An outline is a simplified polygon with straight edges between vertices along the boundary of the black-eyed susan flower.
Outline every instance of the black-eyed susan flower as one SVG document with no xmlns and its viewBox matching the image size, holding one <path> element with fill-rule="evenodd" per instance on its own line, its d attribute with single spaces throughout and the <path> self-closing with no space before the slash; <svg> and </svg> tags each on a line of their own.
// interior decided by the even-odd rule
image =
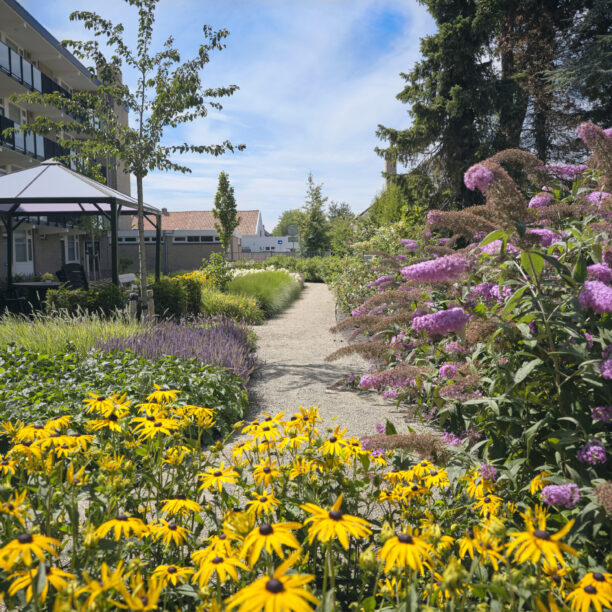
<svg viewBox="0 0 612 612">
<path fill-rule="evenodd" d="M 161 404 L 166 404 L 174 401 L 182 391 L 178 390 L 173 390 L 154 384 L 156 390 L 152 393 L 146 398 L 149 402 L 155 402 Z"/>
<path fill-rule="evenodd" d="M 167 546 L 169 546 L 171 542 L 178 546 L 186 542 L 190 531 L 178 525 L 173 521 L 167 521 L 163 519 L 159 519 L 149 525 L 150 532 L 154 540 L 161 540 Z"/>
<path fill-rule="evenodd" d="M 311 523 L 308 532 L 309 542 L 312 542 L 316 537 L 320 542 L 325 542 L 333 538 L 337 538 L 346 551 L 348 548 L 348 536 L 351 535 L 356 538 L 366 537 L 372 533 L 369 527 L 369 523 L 365 520 L 359 517 L 343 514 L 340 510 L 343 498 L 341 493 L 329 511 L 310 503 L 299 506 L 305 511 L 313 515 L 304 521 L 304 525 Z"/>
<path fill-rule="evenodd" d="M 184 459 L 187 455 L 192 453 L 191 449 L 185 446 L 175 446 L 166 449 L 164 458 L 162 460 L 165 464 L 173 466 L 178 466 L 182 464 Z"/>
<path fill-rule="evenodd" d="M 111 473 L 116 472 L 121 469 L 126 456 L 115 453 L 112 455 L 106 455 L 96 463 L 103 470 Z"/>
<path fill-rule="evenodd" d="M 246 505 L 247 512 L 251 512 L 258 516 L 262 514 L 272 514 L 280 504 L 280 502 L 274 495 L 272 491 L 265 491 L 262 493 L 253 493 L 254 499 L 248 502 Z"/>
<path fill-rule="evenodd" d="M 482 498 L 478 499 L 476 504 L 474 506 L 474 510 L 479 512 L 481 516 L 496 516 L 502 507 L 504 502 L 502 498 L 493 494 L 489 494 Z"/>
<path fill-rule="evenodd" d="M 26 565 L 30 566 L 34 557 L 43 563 L 45 559 L 45 552 L 52 556 L 57 556 L 57 550 L 61 543 L 57 539 L 37 534 L 24 533 L 11 541 L 0 549 L 0 565 L 9 572 L 18 560 L 22 560 Z"/>
<path fill-rule="evenodd" d="M 474 545 L 483 562 L 491 564 L 495 571 L 498 571 L 500 562 L 503 563 L 504 559 L 502 555 L 502 548 L 499 539 L 494 537 L 487 530 L 481 529 L 477 529 L 475 526 L 474 531 L 475 536 L 476 536 Z"/>
<path fill-rule="evenodd" d="M 112 412 L 100 419 L 93 419 L 86 423 L 86 428 L 90 431 L 99 431 L 105 429 L 116 432 L 121 432 L 123 428 L 123 423 L 130 411 L 121 407 L 115 406 Z"/>
<path fill-rule="evenodd" d="M 543 571 L 550 581 L 552 587 L 565 598 L 567 585 L 568 584 L 567 579 L 569 572 L 569 568 L 566 567 L 559 564 L 551 565 L 546 562 L 544 562 L 542 566 Z M 579 583 L 578 586 L 584 586 Z"/>
<path fill-rule="evenodd" d="M 0 514 L 11 516 L 18 520 L 21 525 L 24 525 L 24 520 L 28 515 L 28 505 L 25 500 L 26 496 L 26 489 L 21 492 L 16 494 L 6 502 L 0 503 Z"/>
<path fill-rule="evenodd" d="M 233 533 L 224 531 L 223 533 L 213 535 L 207 538 L 208 547 L 195 551 L 191 554 L 191 558 L 194 564 L 199 565 L 210 556 L 237 557 L 239 552 L 233 547 L 233 543 L 239 540 Z"/>
<path fill-rule="evenodd" d="M 286 574 L 287 570 L 296 562 L 299 555 L 299 551 L 290 557 L 276 569 L 272 576 L 263 576 L 225 601 L 227 611 L 238 608 L 240 612 L 257 612 L 261 610 L 281 612 L 309 612 L 320 602 L 315 596 L 303 587 L 314 579 L 313 575 Z"/>
<path fill-rule="evenodd" d="M 88 408 L 87 412 L 97 412 L 104 415 L 112 412 L 115 405 L 111 397 L 101 394 L 89 393 L 89 398 L 84 399 L 83 402 Z"/>
<path fill-rule="evenodd" d="M 239 477 L 238 473 L 234 470 L 232 466 L 225 467 L 225 462 L 222 462 L 218 468 L 208 468 L 208 472 L 199 474 L 199 478 L 202 483 L 199 490 L 205 489 L 216 488 L 219 492 L 222 491 L 224 484 L 235 484 Z"/>
<path fill-rule="evenodd" d="M 173 498 L 161 500 L 165 503 L 161 511 L 171 515 L 177 515 L 185 516 L 192 512 L 202 512 L 202 506 L 197 502 L 192 500 L 188 500 L 185 495 L 178 494 Z"/>
<path fill-rule="evenodd" d="M 270 524 L 264 523 L 252 530 L 246 537 L 244 541 L 241 553 L 242 557 L 248 557 L 248 562 L 251 567 L 257 562 L 263 549 L 270 555 L 274 550 L 279 557 L 284 558 L 283 545 L 295 549 L 300 549 L 299 543 L 291 531 L 298 529 L 303 525 L 296 522 L 285 522 L 283 523 Z"/>
<path fill-rule="evenodd" d="M 130 576 L 129 590 L 122 585 L 118 589 L 122 596 L 123 601 L 112 601 L 116 606 L 120 608 L 132 611 L 148 611 L 157 610 L 160 596 L 163 586 L 161 581 L 153 580 L 149 580 L 146 584 L 139 572 Z"/>
<path fill-rule="evenodd" d="M 489 494 L 494 492 L 495 488 L 494 483 L 491 479 L 486 479 L 482 477 L 478 469 L 474 469 L 469 471 L 468 482 L 466 489 L 469 497 L 479 499 L 485 497 Z"/>
<path fill-rule="evenodd" d="M 144 414 L 146 418 L 150 417 L 157 418 L 157 417 L 164 418 L 167 416 L 168 412 L 167 407 L 160 404 L 156 402 L 144 402 L 146 403 L 137 404 L 138 412 L 140 414 Z"/>
<path fill-rule="evenodd" d="M 333 434 L 323 444 L 320 451 L 325 455 L 338 456 L 342 455 L 347 444 L 344 434 L 346 433 L 347 429 L 340 430 L 340 426 L 337 426 L 334 430 Z"/>
<path fill-rule="evenodd" d="M 82 466 L 80 469 L 75 472 L 74 465 L 72 462 L 67 469 L 66 474 L 66 482 L 73 486 L 82 486 L 86 484 L 89 479 L 89 475 L 85 474 L 85 470 L 86 466 Z"/>
<path fill-rule="evenodd" d="M 118 514 L 116 518 L 106 521 L 95 530 L 94 536 L 99 539 L 104 537 L 111 531 L 113 531 L 115 539 L 117 542 L 122 536 L 128 538 L 132 536 L 139 538 L 139 539 L 149 534 L 149 528 L 142 520 L 135 517 L 129 517 L 124 514 Z"/>
<path fill-rule="evenodd" d="M 50 584 L 56 591 L 61 592 L 65 589 L 69 582 L 76 579 L 74 575 L 59 568 L 43 565 L 46 579 L 41 590 L 37 595 L 42 602 L 45 602 L 49 589 Z M 12 574 L 8 579 L 12 581 L 8 591 L 9 596 L 13 596 L 21 590 L 26 589 L 26 602 L 30 602 L 33 595 L 32 582 L 32 578 L 36 579 L 35 574 L 29 571 L 23 571 Z"/>
<path fill-rule="evenodd" d="M 603 608 L 612 608 L 612 596 L 606 591 L 592 584 L 584 586 L 579 586 L 567 595 L 566 601 L 570 602 L 572 611 L 587 612 L 592 607 L 598 612 L 602 612 Z"/>
<path fill-rule="evenodd" d="M 303 457 L 298 457 L 291 464 L 289 472 L 289 478 L 293 480 L 301 475 L 315 473 L 324 469 L 324 464 L 320 461 Z"/>
<path fill-rule="evenodd" d="M 124 588 L 123 577 L 125 569 L 121 561 L 113 571 L 106 562 L 102 562 L 100 569 L 100 578 L 91 577 L 87 572 L 82 573 L 86 585 L 82 587 L 76 592 L 77 598 L 87 594 L 87 599 L 84 603 L 82 609 L 89 610 L 97 598 L 104 593 L 115 589 Z"/>
<path fill-rule="evenodd" d="M 438 471 L 435 465 L 426 460 L 423 460 L 417 464 L 412 467 L 412 472 L 416 478 L 421 479 L 430 474 Z"/>
<path fill-rule="evenodd" d="M 528 561 L 536 564 L 545 559 L 549 565 L 566 564 L 562 554 L 565 552 L 577 556 L 576 550 L 560 541 L 563 536 L 569 532 L 573 525 L 574 520 L 569 521 L 561 530 L 554 534 L 546 530 L 546 515 L 541 513 L 536 517 L 537 527 L 534 523 L 533 511 L 529 510 L 521 515 L 524 519 L 526 530 L 522 532 L 509 533 L 511 540 L 506 549 L 508 555 L 513 554 L 516 562 L 521 563 Z"/>
<path fill-rule="evenodd" d="M 277 461 L 273 461 L 267 458 L 262 462 L 256 465 L 253 474 L 254 479 L 257 486 L 262 484 L 267 487 L 271 485 L 272 482 L 280 477 L 281 473 L 279 470 Z"/>
<path fill-rule="evenodd" d="M 546 472 L 547 471 L 542 471 L 535 477 L 531 480 L 529 490 L 531 495 L 533 495 L 537 492 L 543 489 L 548 483 L 547 478 L 550 477 L 550 473 Z"/>
<path fill-rule="evenodd" d="M 423 481 L 425 486 L 429 488 L 433 487 L 444 488 L 448 487 L 450 485 L 448 475 L 446 471 L 447 470 L 439 469 L 424 476 Z"/>
<path fill-rule="evenodd" d="M 233 447 L 231 452 L 233 461 L 237 464 L 243 465 L 246 454 L 252 451 L 254 447 L 252 442 L 246 441 L 240 443 Z"/>
<path fill-rule="evenodd" d="M 608 597 L 612 598 L 612 573 L 602 572 L 589 572 L 578 582 L 577 586 L 583 587 L 585 586 L 592 585 L 596 587 L 599 592 L 607 594 Z"/>
<path fill-rule="evenodd" d="M 214 556 L 210 555 L 200 563 L 198 571 L 194 575 L 192 579 L 192 583 L 198 583 L 201 589 L 209 582 L 213 575 L 216 575 L 220 583 L 224 584 L 228 577 L 232 578 L 235 582 L 239 582 L 237 567 L 244 570 L 248 569 L 244 563 L 237 558 L 233 557 L 226 557 L 219 555 Z"/>
<path fill-rule="evenodd" d="M 26 458 L 29 461 L 34 463 L 42 459 L 42 450 L 40 444 L 36 442 L 24 441 L 14 445 L 7 454 L 7 456 L 11 456 L 15 455 Z"/>
<path fill-rule="evenodd" d="M 294 452 L 300 450 L 308 441 L 308 436 L 298 433 L 294 431 L 289 431 L 278 443 L 278 448 L 280 451 L 284 451 L 288 449 Z"/>
<path fill-rule="evenodd" d="M 173 586 L 185 583 L 194 571 L 192 568 L 173 565 L 160 565 L 155 568 L 152 574 L 153 579 L 161 582 L 162 587 L 166 587 L 169 583 Z"/>
<path fill-rule="evenodd" d="M 0 454 L 0 472 L 3 476 L 10 475 L 14 475 L 18 462 L 13 458 Z"/>
<path fill-rule="evenodd" d="M 294 413 L 301 421 L 306 428 L 313 429 L 318 423 L 322 423 L 322 420 L 319 414 L 319 409 L 315 406 L 311 406 L 306 409 L 301 406 L 299 408 L 299 413 Z"/>
<path fill-rule="evenodd" d="M 424 572 L 424 562 L 431 566 L 433 563 L 431 556 L 433 549 L 429 543 L 415 532 L 409 527 L 404 531 L 389 539 L 385 543 L 379 553 L 379 557 L 385 564 L 384 568 L 387 573 L 392 567 L 404 568 L 409 567 L 415 571 L 419 571 L 422 575 Z"/>
<path fill-rule="evenodd" d="M 134 428 L 134 432 L 143 441 L 158 435 L 172 435 L 174 431 L 180 428 L 180 423 L 174 419 L 166 418 L 157 418 L 159 419 L 150 420 L 146 419 Z"/>
<path fill-rule="evenodd" d="M 266 442 L 271 443 L 281 438 L 282 434 L 277 424 L 273 422 L 262 422 L 251 433 L 252 439 L 260 443 Z"/>
</svg>

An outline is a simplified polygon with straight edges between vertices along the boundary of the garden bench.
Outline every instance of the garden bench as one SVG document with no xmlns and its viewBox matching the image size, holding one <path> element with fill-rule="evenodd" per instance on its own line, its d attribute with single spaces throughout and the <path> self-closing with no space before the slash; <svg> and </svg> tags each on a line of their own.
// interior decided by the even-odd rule
<svg viewBox="0 0 612 612">
<path fill-rule="evenodd" d="M 124 274 L 120 274 L 118 278 L 120 285 L 125 286 L 129 289 L 135 289 L 137 282 L 137 276 L 133 273 L 128 273 Z"/>
</svg>

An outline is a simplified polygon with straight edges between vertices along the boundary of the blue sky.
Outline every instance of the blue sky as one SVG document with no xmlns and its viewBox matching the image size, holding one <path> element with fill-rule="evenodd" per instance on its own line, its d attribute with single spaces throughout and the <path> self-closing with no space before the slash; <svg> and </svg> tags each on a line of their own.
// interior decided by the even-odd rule
<svg viewBox="0 0 612 612">
<path fill-rule="evenodd" d="M 223 102 L 223 111 L 211 111 L 208 117 L 165 134 L 167 144 L 186 140 L 195 144 L 212 144 L 226 140 L 247 145 L 246 151 L 219 157 L 185 155 L 180 158 L 193 172 L 186 175 L 156 172 L 144 179 L 146 202 L 173 210 L 212 209 L 219 171 L 226 171 L 234 188 L 239 209 L 261 209 L 265 227 L 271 231 L 282 211 L 303 206 L 307 173 L 312 172 L 316 183 L 324 183 L 323 193 L 332 200 L 348 202 L 355 213 L 364 210 L 384 184 L 381 175 L 384 163 L 372 150 L 380 143 L 374 134 L 378 124 L 401 128 L 408 126 L 407 108 L 394 98 L 404 85 L 399 72 L 409 72 L 419 57 L 419 38 L 434 31 L 434 23 L 424 8 L 414 0 L 161 0 L 157 14 L 156 39 L 159 44 L 170 34 L 185 59 L 193 54 L 202 38 L 202 24 L 230 30 L 226 49 L 214 54 L 204 73 L 204 82 L 209 88 L 236 83 L 241 89 Z M 58 38 L 90 39 L 89 32 L 67 18 L 72 10 L 93 10 L 116 23 L 123 21 L 129 41 L 135 34 L 136 11 L 121 0 L 53 0 L 21 0 L 22 5 Z M 131 82 L 132 74 L 126 73 L 125 80 Z"/>
</svg>

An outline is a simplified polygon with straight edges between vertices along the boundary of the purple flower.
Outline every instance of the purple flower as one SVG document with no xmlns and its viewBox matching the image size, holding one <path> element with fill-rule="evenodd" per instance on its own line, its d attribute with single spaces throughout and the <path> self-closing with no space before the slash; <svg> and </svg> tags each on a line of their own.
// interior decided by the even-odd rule
<svg viewBox="0 0 612 612">
<path fill-rule="evenodd" d="M 528 207 L 535 209 L 546 207 L 550 202 L 553 198 L 553 195 L 549 193 L 536 194 L 538 195 L 533 196 L 529 202 Z"/>
<path fill-rule="evenodd" d="M 407 260 L 407 256 L 402 254 L 398 254 L 400 255 L 395 255 L 395 258 L 399 261 L 405 261 Z"/>
<path fill-rule="evenodd" d="M 603 464 L 607 461 L 605 446 L 597 439 L 592 439 L 586 443 L 584 447 L 577 453 L 577 457 L 580 462 L 590 465 Z"/>
<path fill-rule="evenodd" d="M 384 457 L 386 453 L 385 449 L 381 448 L 379 448 L 371 451 L 371 453 L 372 457 L 377 458 L 384 458 Z"/>
<path fill-rule="evenodd" d="M 612 406 L 600 406 L 593 409 L 592 413 L 592 417 L 593 421 L 600 421 L 606 423 L 612 422 Z"/>
<path fill-rule="evenodd" d="M 364 306 L 365 305 L 362 305 L 357 308 L 353 310 L 352 309 L 351 315 L 352 317 L 357 318 L 365 315 L 367 310 Z"/>
<path fill-rule="evenodd" d="M 415 280 L 423 282 L 438 282 L 455 280 L 464 273 L 467 267 L 467 262 L 465 258 L 459 255 L 448 255 L 434 260 L 430 260 L 402 268 L 401 273 L 404 279 L 409 280 Z"/>
<path fill-rule="evenodd" d="M 584 333 L 585 338 L 587 341 L 587 345 L 588 349 L 592 349 L 594 344 L 592 335 L 587 332 Z"/>
<path fill-rule="evenodd" d="M 603 130 L 607 137 L 611 139 L 612 139 L 612 128 L 608 128 Z"/>
<path fill-rule="evenodd" d="M 600 362 L 599 366 L 600 372 L 603 378 L 607 380 L 612 380 L 612 358 L 608 358 Z"/>
<path fill-rule="evenodd" d="M 589 147 L 596 139 L 599 133 L 599 129 L 596 125 L 591 122 L 584 122 L 579 125 L 577 129 L 577 134 L 580 139 Z"/>
<path fill-rule="evenodd" d="M 564 507 L 571 510 L 577 503 L 580 498 L 580 494 L 578 486 L 574 483 L 570 483 L 563 485 L 551 485 L 545 486 L 542 490 L 542 497 L 545 503 L 552 506 Z"/>
<path fill-rule="evenodd" d="M 378 434 L 385 434 L 386 430 L 385 425 L 378 423 L 375 426 L 376 430 Z"/>
<path fill-rule="evenodd" d="M 498 358 L 497 361 L 498 366 L 502 367 L 508 364 L 509 360 L 509 358 L 504 356 L 502 356 Z"/>
<path fill-rule="evenodd" d="M 398 389 L 389 389 L 382 392 L 382 397 L 386 399 L 397 399 L 399 393 Z"/>
<path fill-rule="evenodd" d="M 400 239 L 400 243 L 404 245 L 404 248 L 408 251 L 414 251 L 418 249 L 418 244 L 415 240 L 409 239 Z"/>
<path fill-rule="evenodd" d="M 464 182 L 467 188 L 473 191 L 477 189 L 484 193 L 489 185 L 494 179 L 493 173 L 487 168 L 481 164 L 476 164 L 467 170 L 464 175 Z"/>
<path fill-rule="evenodd" d="M 462 439 L 453 433 L 445 432 L 442 435 L 442 440 L 447 444 L 451 446 L 457 446 L 461 445 L 462 441 Z"/>
<path fill-rule="evenodd" d="M 373 281 L 368 283 L 368 286 L 373 287 L 378 287 L 385 286 L 394 281 L 396 276 L 392 275 L 384 275 Z"/>
<path fill-rule="evenodd" d="M 612 194 L 604 191 L 592 191 L 587 197 L 587 201 L 595 205 L 601 205 L 605 201 L 612 196 Z"/>
<path fill-rule="evenodd" d="M 463 354 L 468 352 L 468 349 L 462 345 L 459 341 L 452 341 L 447 343 L 442 347 L 446 352 L 450 353 L 459 354 Z"/>
<path fill-rule="evenodd" d="M 505 287 L 500 291 L 499 286 L 495 283 L 487 282 L 483 282 L 473 287 L 469 297 L 479 296 L 485 301 L 500 301 L 512 294 L 512 287 Z"/>
<path fill-rule="evenodd" d="M 612 289 L 600 281 L 585 281 L 583 288 L 578 297 L 579 303 L 585 308 L 589 308 L 600 314 L 612 312 Z"/>
<path fill-rule="evenodd" d="M 423 330 L 429 335 L 444 335 L 451 332 L 459 333 L 463 330 L 470 316 L 460 307 L 456 307 L 450 309 L 419 317 L 415 317 L 412 321 L 412 329 L 418 332 Z"/>
<path fill-rule="evenodd" d="M 500 253 L 502 246 L 502 240 L 495 240 L 478 249 L 481 253 L 485 253 L 493 255 L 497 255 Z M 506 253 L 513 255 L 517 254 L 521 251 L 508 242 L 506 248 Z"/>
<path fill-rule="evenodd" d="M 445 364 L 440 367 L 438 374 L 440 378 L 454 378 L 457 374 L 457 368 L 452 364 Z"/>
<path fill-rule="evenodd" d="M 442 217 L 441 216 L 441 211 L 433 210 L 428 212 L 427 217 L 427 224 L 430 225 L 434 225 L 440 222 Z M 426 236 L 429 237 L 431 236 Z"/>
<path fill-rule="evenodd" d="M 612 269 L 605 264 L 600 263 L 594 264 L 587 267 L 587 271 L 589 276 L 595 279 L 604 283 L 612 283 Z"/>
<path fill-rule="evenodd" d="M 555 242 L 561 239 L 560 235 L 551 230 L 543 228 L 539 228 L 535 229 L 527 229 L 526 234 L 538 236 L 539 237 L 541 246 L 546 248 L 550 246 Z"/>
<path fill-rule="evenodd" d="M 489 464 L 483 464 L 480 468 L 480 473 L 483 479 L 494 480 L 498 474 L 498 470 L 493 466 Z"/>
<path fill-rule="evenodd" d="M 585 171 L 589 167 L 585 165 L 547 165 L 545 166 L 539 166 L 538 168 L 546 171 L 560 179 L 567 180 L 574 180 L 575 177 Z M 542 188 L 543 192 L 546 189 Z"/>
</svg>

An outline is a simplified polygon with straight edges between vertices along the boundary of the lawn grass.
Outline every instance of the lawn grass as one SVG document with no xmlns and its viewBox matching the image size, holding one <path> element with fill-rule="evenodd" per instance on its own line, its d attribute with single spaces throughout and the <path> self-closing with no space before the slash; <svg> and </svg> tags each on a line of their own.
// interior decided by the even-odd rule
<svg viewBox="0 0 612 612">
<path fill-rule="evenodd" d="M 282 271 L 264 271 L 237 277 L 231 280 L 226 291 L 230 293 L 255 298 L 266 316 L 271 318 L 284 310 L 299 296 L 301 289 L 301 284 L 287 273 Z"/>
<path fill-rule="evenodd" d="M 264 320 L 264 312 L 258 307 L 257 302 L 254 298 L 241 295 L 236 295 L 232 293 L 225 293 L 218 289 L 211 287 L 204 286 L 202 289 L 202 300 L 201 311 L 204 316 L 221 316 L 230 318 L 236 321 L 248 324 L 261 324 Z"/>
<path fill-rule="evenodd" d="M 85 353 L 96 344 L 118 337 L 126 337 L 143 331 L 145 323 L 139 322 L 126 315 L 118 314 L 112 317 L 107 317 L 96 314 L 83 313 L 72 315 L 60 312 L 48 314 L 38 313 L 32 318 L 7 314 L 0 316 L 0 348 L 12 343 L 29 350 L 37 351 L 49 355 L 64 353 L 70 344 L 72 352 Z"/>
</svg>

